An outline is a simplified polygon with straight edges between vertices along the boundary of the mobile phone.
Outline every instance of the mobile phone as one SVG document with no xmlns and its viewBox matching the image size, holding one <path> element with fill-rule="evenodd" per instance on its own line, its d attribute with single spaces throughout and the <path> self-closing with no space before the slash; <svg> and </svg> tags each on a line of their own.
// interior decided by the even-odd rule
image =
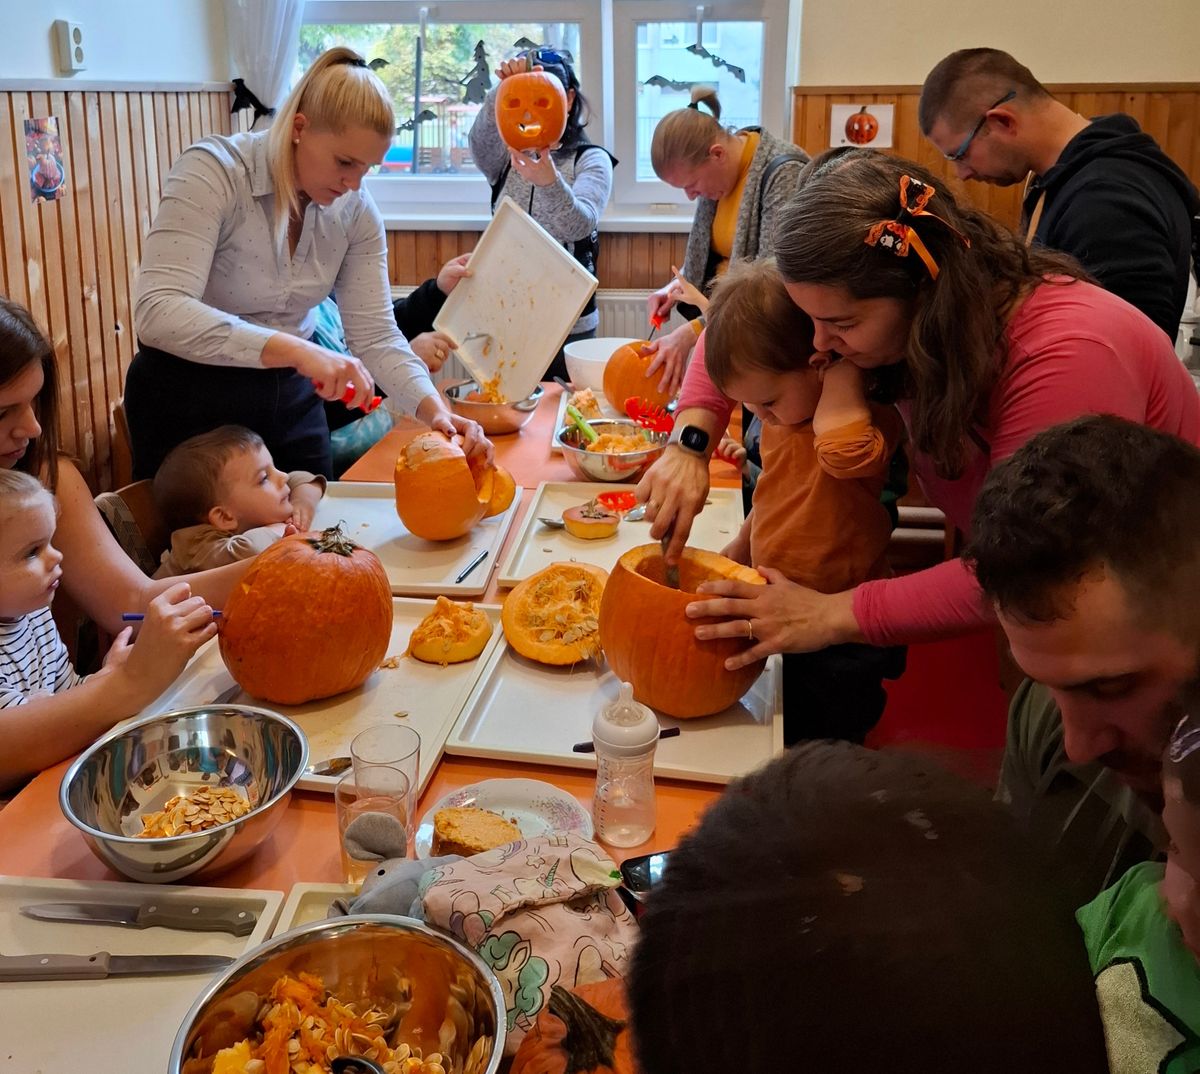
<svg viewBox="0 0 1200 1074">
<path fill-rule="evenodd" d="M 661 880 L 669 857 L 669 852 L 658 852 L 625 860 L 620 867 L 624 886 L 636 895 L 648 894 Z"/>
</svg>

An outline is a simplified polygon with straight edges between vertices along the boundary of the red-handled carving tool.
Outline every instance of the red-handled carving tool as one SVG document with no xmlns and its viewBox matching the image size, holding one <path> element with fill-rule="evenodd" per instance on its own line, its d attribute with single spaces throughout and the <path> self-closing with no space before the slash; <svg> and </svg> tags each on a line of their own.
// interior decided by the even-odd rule
<svg viewBox="0 0 1200 1074">
<path fill-rule="evenodd" d="M 653 339 L 655 334 L 662 326 L 666 318 L 656 315 L 649 318 L 652 328 L 647 338 L 647 342 Z"/>
<path fill-rule="evenodd" d="M 382 397 L 377 395 L 372 397 L 369 401 L 365 402 L 358 407 L 364 414 L 368 414 L 374 411 L 382 402 Z M 356 390 L 353 384 L 349 383 L 343 395 L 340 400 L 345 405 L 349 406 L 354 397 Z M 314 386 L 318 391 L 322 390 L 323 386 L 320 382 L 313 381 Z"/>
</svg>

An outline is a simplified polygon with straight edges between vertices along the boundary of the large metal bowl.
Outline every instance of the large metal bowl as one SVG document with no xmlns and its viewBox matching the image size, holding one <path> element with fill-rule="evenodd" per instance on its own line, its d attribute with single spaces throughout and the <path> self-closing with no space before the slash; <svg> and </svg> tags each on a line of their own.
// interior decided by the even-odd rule
<svg viewBox="0 0 1200 1074">
<path fill-rule="evenodd" d="M 633 480 L 641 475 L 649 465 L 663 453 L 668 438 L 667 434 L 643 430 L 630 419 L 598 419 L 587 422 L 598 434 L 611 433 L 627 434 L 631 432 L 643 431 L 650 440 L 645 450 L 625 453 L 603 453 L 586 451 L 583 434 L 572 424 L 565 425 L 558 430 L 556 438 L 564 457 L 575 474 L 585 480 L 604 482 L 620 482 Z"/>
<path fill-rule="evenodd" d="M 177 1033 L 168 1066 L 168 1074 L 181 1074 L 185 1063 L 193 1057 L 205 1034 L 229 1017 L 229 999 L 249 991 L 264 999 L 279 977 L 303 972 L 319 976 L 327 989 L 344 1002 L 358 1005 L 360 1011 L 372 1005 L 400 1016 L 400 1025 L 388 1031 L 389 1047 L 407 1043 L 427 1056 L 436 1050 L 448 1058 L 444 1068 L 468 1074 L 494 1074 L 502 1060 L 506 1020 L 504 994 L 493 972 L 476 954 L 456 940 L 412 919 L 388 915 L 357 915 L 310 923 L 271 939 L 227 968 L 197 999 Z"/>
<path fill-rule="evenodd" d="M 65 817 L 80 830 L 92 851 L 109 866 L 135 881 L 166 884 L 188 877 L 198 880 L 217 874 L 244 859 L 265 840 L 282 817 L 293 788 L 308 761 L 308 742 L 294 722 L 270 710 L 240 705 L 221 705 L 181 710 L 144 718 L 113 730 L 84 752 L 69 768 L 60 787 L 60 804 Z M 159 810 L 172 796 L 218 786 L 238 788 L 252 805 L 250 812 L 225 824 L 189 834 L 155 838 L 137 838 L 142 815 Z"/>
<path fill-rule="evenodd" d="M 527 398 L 516 402 L 500 404 L 477 401 L 467 398 L 472 393 L 480 390 L 475 380 L 465 380 L 442 384 L 441 390 L 453 412 L 479 423 L 486 434 L 497 435 L 517 432 L 530 421 L 544 393 L 543 387 L 539 384 Z"/>
</svg>

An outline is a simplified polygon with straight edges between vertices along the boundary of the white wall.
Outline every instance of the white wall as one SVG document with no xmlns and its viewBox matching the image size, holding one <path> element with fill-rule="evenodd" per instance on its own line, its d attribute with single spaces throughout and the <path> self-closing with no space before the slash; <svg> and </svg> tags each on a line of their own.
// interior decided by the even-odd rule
<svg viewBox="0 0 1200 1074">
<path fill-rule="evenodd" d="M 204 82 L 227 81 L 230 76 L 222 4 L 219 0 L 54 0 L 47 4 L 31 3 L 27 0 L 0 0 L 0 80 L 60 78 L 65 86 L 73 81 L 142 82 Z M 87 69 L 70 76 L 59 76 L 51 26 L 56 18 L 81 23 L 87 46 Z"/>
<path fill-rule="evenodd" d="M 920 85 L 931 67 L 947 54 L 959 48 L 989 46 L 1010 51 L 1043 82 L 1200 82 L 1200 4 L 1193 0 L 926 0 L 917 3 L 898 0 L 803 0 L 800 45 L 800 85 Z"/>
</svg>

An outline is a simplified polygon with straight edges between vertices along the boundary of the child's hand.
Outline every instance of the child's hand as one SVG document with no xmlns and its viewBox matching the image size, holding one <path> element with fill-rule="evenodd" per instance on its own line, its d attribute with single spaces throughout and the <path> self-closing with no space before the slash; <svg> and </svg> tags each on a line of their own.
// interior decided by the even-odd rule
<svg viewBox="0 0 1200 1074">
<path fill-rule="evenodd" d="M 722 549 L 720 554 L 736 562 L 747 566 L 751 565 L 750 531 L 748 526 L 743 526 L 736 537 L 732 540 Z"/>
<path fill-rule="evenodd" d="M 290 497 L 293 511 L 290 521 L 299 531 L 306 532 L 311 528 L 316 509 L 323 495 L 323 491 L 320 482 L 314 481 L 299 486 L 292 490 Z M 286 531 L 281 531 L 281 536 L 287 536 Z"/>
<path fill-rule="evenodd" d="M 675 301 L 680 301 L 699 308 L 702 312 L 707 310 L 710 300 L 696 287 L 682 276 L 680 272 L 676 267 L 672 266 L 674 278 L 668 288 Z"/>
<path fill-rule="evenodd" d="M 153 700 L 175 679 L 198 648 L 218 632 L 211 608 L 202 597 L 192 596 L 188 583 L 180 583 L 170 587 L 150 602 L 140 631 L 133 645 L 114 670 L 124 681 L 134 700 L 135 707 L 139 708 Z"/>
<path fill-rule="evenodd" d="M 747 456 L 747 450 L 741 442 L 731 437 L 723 437 L 718 446 L 715 454 L 720 458 L 728 462 L 740 471 L 745 463 Z"/>
</svg>

